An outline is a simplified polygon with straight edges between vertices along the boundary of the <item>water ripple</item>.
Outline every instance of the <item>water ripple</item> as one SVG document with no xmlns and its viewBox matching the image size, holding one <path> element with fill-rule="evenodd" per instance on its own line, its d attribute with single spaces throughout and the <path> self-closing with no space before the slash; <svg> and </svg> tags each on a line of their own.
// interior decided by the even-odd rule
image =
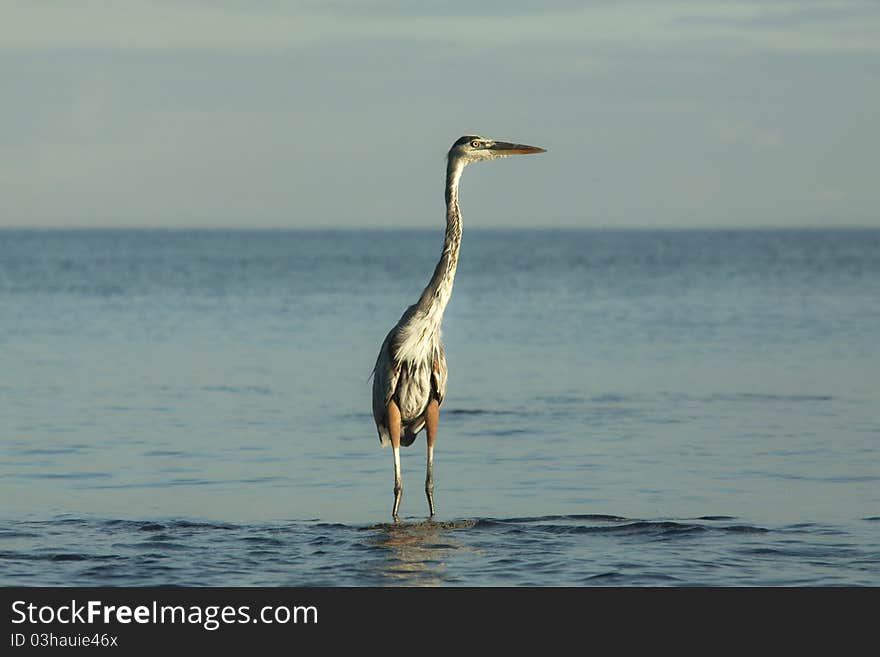
<svg viewBox="0 0 880 657">
<path fill-rule="evenodd" d="M 509 586 L 623 585 L 628 586 L 727 585 L 861 585 L 880 585 L 880 540 L 847 527 L 807 522 L 773 528 L 761 527 L 730 516 L 707 515 L 697 519 L 636 519 L 602 513 L 502 518 L 482 518 L 355 525 L 314 520 L 255 524 L 238 524 L 173 518 L 136 520 L 60 518 L 10 523 L 0 535 L 0 564 L 15 564 L 15 569 L 0 570 L 1 585 L 121 585 L 268 586 L 282 585 L 363 586 Z"/>
</svg>

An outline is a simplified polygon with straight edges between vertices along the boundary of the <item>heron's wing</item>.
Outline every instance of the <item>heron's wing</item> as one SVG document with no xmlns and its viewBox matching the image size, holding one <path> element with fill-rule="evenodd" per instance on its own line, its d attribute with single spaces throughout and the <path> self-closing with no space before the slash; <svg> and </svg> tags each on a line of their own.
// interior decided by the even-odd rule
<svg viewBox="0 0 880 657">
<path fill-rule="evenodd" d="M 390 437 L 387 419 L 387 408 L 388 404 L 395 394 L 400 375 L 400 366 L 394 360 L 390 353 L 390 334 L 381 347 L 373 372 L 372 406 L 374 418 L 379 435 L 380 443 L 383 447 L 390 445 Z"/>
<path fill-rule="evenodd" d="M 440 343 L 434 357 L 432 365 L 432 380 L 433 392 L 437 397 L 438 403 L 442 403 L 445 396 L 448 376 L 446 362 L 442 343 Z"/>
</svg>

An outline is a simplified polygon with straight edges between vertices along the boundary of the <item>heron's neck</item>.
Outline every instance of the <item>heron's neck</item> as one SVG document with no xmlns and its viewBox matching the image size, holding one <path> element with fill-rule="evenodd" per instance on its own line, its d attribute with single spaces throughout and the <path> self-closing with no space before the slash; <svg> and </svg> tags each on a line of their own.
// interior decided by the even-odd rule
<svg viewBox="0 0 880 657">
<path fill-rule="evenodd" d="M 447 215 L 446 229 L 441 257 L 428 284 L 424 290 L 417 304 L 420 310 L 439 324 L 451 295 L 459 254 L 462 232 L 462 222 L 458 199 L 459 183 L 464 165 L 459 159 L 451 159 L 448 163 L 445 195 Z"/>
</svg>

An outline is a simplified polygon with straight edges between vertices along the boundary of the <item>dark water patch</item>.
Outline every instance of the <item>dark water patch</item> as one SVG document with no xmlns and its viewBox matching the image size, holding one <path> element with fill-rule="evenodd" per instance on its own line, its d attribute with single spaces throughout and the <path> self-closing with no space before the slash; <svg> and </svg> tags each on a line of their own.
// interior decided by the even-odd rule
<svg viewBox="0 0 880 657">
<path fill-rule="evenodd" d="M 270 388 L 263 386 L 250 386 L 246 385 L 240 386 L 221 385 L 219 386 L 206 386 L 202 388 L 202 391 L 216 393 L 225 393 L 239 395 L 260 395 L 267 396 L 274 393 Z"/>
<path fill-rule="evenodd" d="M 614 571 L 610 571 L 588 576 L 582 580 L 582 583 L 587 584 L 607 584 L 612 585 L 623 584 L 627 577 L 621 573 Z"/>
<path fill-rule="evenodd" d="M 84 561 L 92 559 L 93 557 L 89 555 L 77 554 L 76 553 L 70 554 L 66 554 L 63 553 L 59 554 L 55 554 L 48 557 L 50 561 Z"/>
<path fill-rule="evenodd" d="M 79 577 L 88 582 L 97 581 L 107 582 L 115 580 L 124 580 L 130 576 L 124 568 L 114 564 L 102 564 L 90 567 L 83 570 L 79 573 Z"/>
<path fill-rule="evenodd" d="M 99 521 L 100 525 L 107 528 L 113 528 L 128 525 L 139 527 L 145 524 L 152 524 L 147 521 L 135 521 L 123 519 L 111 519 Z M 76 521 L 87 525 L 89 521 L 85 519 L 80 519 Z"/>
<path fill-rule="evenodd" d="M 166 539 L 150 539 L 135 543 L 116 543 L 112 546 L 116 548 L 133 549 L 139 551 L 147 550 L 180 551 L 190 550 L 192 546 L 182 543 Z"/>
<path fill-rule="evenodd" d="M 456 549 L 460 546 L 450 543 L 446 543 L 439 542 L 435 543 L 426 543 L 423 545 L 424 549 L 433 551 L 452 550 Z"/>
<path fill-rule="evenodd" d="M 834 483 L 859 483 L 880 482 L 880 476 L 874 475 L 851 475 L 849 476 L 841 475 L 836 476 L 818 477 L 815 479 L 822 481 Z"/>
<path fill-rule="evenodd" d="M 807 534 L 810 536 L 845 536 L 849 533 L 840 527 L 825 525 L 811 522 L 808 526 L 802 525 L 790 528 L 781 528 L 780 533 L 790 533 Z"/>
<path fill-rule="evenodd" d="M 53 447 L 31 448 L 18 451 L 17 454 L 26 456 L 39 455 L 60 455 L 74 453 L 92 449 L 94 446 L 82 444 L 66 445 Z"/>
<path fill-rule="evenodd" d="M 177 538 L 171 534 L 165 533 L 158 533 L 151 536 L 147 539 L 150 542 L 163 543 L 173 541 Z"/>
<path fill-rule="evenodd" d="M 264 550 L 258 547 L 249 549 L 245 558 L 249 563 L 258 564 L 263 564 L 288 560 L 288 554 L 281 554 L 271 546 L 267 546 Z M 320 551 L 316 551 L 312 553 L 315 556 L 320 556 Z M 328 552 L 327 554 L 332 554 Z"/>
<path fill-rule="evenodd" d="M 594 534 L 633 535 L 660 538 L 665 538 L 705 532 L 717 532 L 735 534 L 760 534 L 767 533 L 769 529 L 745 524 L 720 526 L 662 520 L 651 521 L 643 520 L 630 520 L 622 517 L 606 515 L 571 515 L 569 516 L 550 516 L 527 518 L 497 519 L 481 519 L 475 522 L 477 528 L 497 529 L 517 533 L 541 532 L 549 534 Z"/>
<path fill-rule="evenodd" d="M 794 403 L 827 402 L 836 399 L 830 395 L 810 395 L 788 394 L 741 393 L 717 393 L 708 397 L 708 401 L 737 402 L 756 402 L 775 403 L 779 402 Z"/>
<path fill-rule="evenodd" d="M 732 525 L 723 527 L 711 528 L 719 531 L 738 534 L 760 534 L 769 532 L 770 530 L 765 528 L 747 525 Z"/>
<path fill-rule="evenodd" d="M 584 533 L 601 533 L 649 535 L 663 538 L 703 532 L 709 530 L 706 526 L 698 524 L 692 524 L 669 521 L 647 521 L 641 520 L 608 527 L 578 527 Z"/>
<path fill-rule="evenodd" d="M 795 556 L 800 557 L 805 556 L 797 550 L 787 549 L 783 549 L 776 547 L 757 547 L 740 550 L 742 554 L 752 556 L 781 556 L 790 557 Z"/>
<path fill-rule="evenodd" d="M 20 473 L 16 476 L 20 478 L 33 479 L 64 480 L 75 480 L 98 479 L 104 479 L 113 477 L 113 473 L 103 472 L 75 472 L 71 473 Z"/>
<path fill-rule="evenodd" d="M 239 483 L 246 483 L 250 484 L 257 483 L 273 483 L 285 481 L 289 481 L 289 478 L 285 477 L 277 476 L 264 476 L 260 477 L 254 477 L 244 478 L 236 480 Z"/>
<path fill-rule="evenodd" d="M 205 479 L 190 477 L 181 478 L 171 479 L 163 483 L 163 485 L 172 486 L 205 486 L 225 484 L 230 483 L 229 481 L 214 479 Z"/>
<path fill-rule="evenodd" d="M 668 573 L 652 571 L 644 571 L 633 577 L 631 583 L 635 584 L 650 585 L 665 585 L 678 584 L 682 581 L 679 577 Z"/>
<path fill-rule="evenodd" d="M 359 552 L 371 552 L 375 550 L 377 543 L 375 542 L 371 542 L 357 541 L 350 543 L 343 541 L 344 544 L 349 546 L 353 550 Z"/>
<path fill-rule="evenodd" d="M 269 547 L 282 547 L 288 544 L 284 541 L 278 538 L 263 536 L 246 536 L 239 539 L 245 544 Z"/>
<path fill-rule="evenodd" d="M 152 450 L 143 452 L 143 456 L 174 457 L 193 457 L 198 455 L 188 452 L 172 450 Z"/>
<path fill-rule="evenodd" d="M 556 394 L 552 395 L 538 395 L 535 400 L 545 403 L 556 405 L 569 405 L 582 403 L 586 400 L 583 396 L 574 394 Z"/>
<path fill-rule="evenodd" d="M 534 432 L 526 429 L 515 427 L 510 428 L 485 429 L 469 434 L 472 435 L 481 435 L 499 437 L 508 437 L 526 434 L 533 434 Z"/>
<path fill-rule="evenodd" d="M 738 548 L 738 553 L 754 557 L 788 558 L 806 561 L 815 564 L 830 565 L 842 559 L 858 558 L 860 550 L 854 546 L 843 544 L 821 544 L 796 542 Z"/>
<path fill-rule="evenodd" d="M 90 554 L 75 552 L 26 552 L 4 551 L 0 553 L 0 560 L 19 561 L 31 561 L 40 562 L 44 561 L 55 562 L 80 561 L 103 561 L 112 560 L 118 558 L 116 555 Z"/>
<path fill-rule="evenodd" d="M 591 397 L 588 401 L 592 403 L 609 404 L 629 402 L 634 401 L 635 397 L 620 394 L 609 393 Z"/>
<path fill-rule="evenodd" d="M 168 481 L 153 481 L 151 482 L 140 482 L 105 484 L 83 485 L 77 487 L 83 490 L 129 490 L 144 489 L 163 488 L 173 484 Z M 185 469 L 169 469 L 164 472 L 194 471 L 190 468 Z M 175 485 L 183 485 L 179 483 Z"/>
<path fill-rule="evenodd" d="M 0 551 L 0 561 L 34 560 L 44 558 L 39 556 L 31 554 L 26 554 L 21 552 L 7 551 Z"/>
<path fill-rule="evenodd" d="M 59 516 L 47 521 L 33 521 L 29 523 L 36 527 L 41 526 L 84 526 L 93 526 L 96 522 L 100 523 L 102 521 L 96 521 L 92 519 L 74 516 Z M 122 521 L 126 523 L 130 521 Z"/>
<path fill-rule="evenodd" d="M 225 523 L 202 522 L 180 519 L 178 520 L 174 520 L 169 523 L 169 526 L 174 528 L 203 530 L 208 531 L 212 531 L 216 530 L 225 531 L 239 529 L 240 527 L 236 525 Z"/>
<path fill-rule="evenodd" d="M 707 527 L 696 524 L 687 524 L 668 521 L 624 521 L 617 524 L 576 524 L 568 522 L 558 523 L 546 523 L 536 519 L 525 522 L 516 522 L 486 519 L 477 521 L 477 528 L 497 529 L 502 528 L 520 533 L 530 533 L 535 532 L 549 534 L 599 534 L 667 536 L 706 531 Z"/>
<path fill-rule="evenodd" d="M 33 532 L 16 530 L 12 529 L 0 528 L 0 540 L 8 538 L 37 538 L 41 535 Z"/>
<path fill-rule="evenodd" d="M 134 557 L 129 557 L 129 559 L 133 559 L 145 563 L 151 563 L 171 559 L 171 555 L 159 552 L 145 552 L 136 554 Z"/>
<path fill-rule="evenodd" d="M 594 521 L 617 522 L 627 521 L 627 518 L 612 515 L 600 514 L 567 514 L 565 515 L 549 515 L 530 517 L 519 517 L 500 519 L 497 522 L 520 523 L 524 523 L 554 521 Z"/>
<path fill-rule="evenodd" d="M 98 526 L 107 530 L 124 530 L 149 532 L 154 531 L 163 531 L 177 529 L 187 529 L 211 531 L 218 530 L 227 530 L 238 529 L 236 525 L 223 523 L 203 522 L 181 519 L 174 519 L 162 521 L 115 519 L 96 521 L 85 519 L 68 519 L 67 522 L 74 524 L 80 524 L 86 527 Z"/>
<path fill-rule="evenodd" d="M 148 521 L 108 521 L 105 526 L 109 529 L 116 527 L 139 532 L 162 532 L 151 536 L 149 540 L 177 540 L 184 536 L 195 536 L 212 534 L 216 536 L 216 532 L 229 532 L 237 530 L 239 526 L 229 524 L 205 522 L 198 522 L 177 519 L 162 522 Z"/>
<path fill-rule="evenodd" d="M 715 521 L 726 521 L 735 520 L 735 517 L 732 516 L 716 515 L 714 516 L 701 516 L 696 518 L 696 520 Z"/>
<path fill-rule="evenodd" d="M 322 547 L 327 546 L 338 546 L 346 544 L 348 542 L 346 539 L 339 537 L 335 537 L 325 534 L 321 534 L 311 538 L 306 541 L 306 544 L 310 546 L 318 546 Z"/>
<path fill-rule="evenodd" d="M 464 417 L 469 416 L 503 416 L 526 417 L 530 417 L 535 415 L 534 411 L 530 411 L 519 409 L 515 409 L 495 408 L 491 409 L 487 408 L 453 408 L 445 409 L 443 411 L 444 416 L 460 416 Z"/>
<path fill-rule="evenodd" d="M 478 415 L 503 415 L 506 413 L 499 410 L 483 409 L 449 408 L 451 409 L 444 409 L 444 414 L 448 416 L 450 415 L 454 416 L 457 415 L 461 416 Z"/>
</svg>

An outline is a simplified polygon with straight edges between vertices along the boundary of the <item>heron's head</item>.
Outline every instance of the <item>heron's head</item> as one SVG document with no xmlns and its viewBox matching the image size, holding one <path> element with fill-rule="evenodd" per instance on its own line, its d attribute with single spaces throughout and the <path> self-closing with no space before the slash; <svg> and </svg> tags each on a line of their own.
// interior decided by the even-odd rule
<svg viewBox="0 0 880 657">
<path fill-rule="evenodd" d="M 460 161 L 462 166 L 475 162 L 494 159 L 516 155 L 522 155 L 546 152 L 543 148 L 521 144 L 495 140 L 475 135 L 464 135 L 454 143 L 449 152 L 449 162 Z"/>
</svg>

